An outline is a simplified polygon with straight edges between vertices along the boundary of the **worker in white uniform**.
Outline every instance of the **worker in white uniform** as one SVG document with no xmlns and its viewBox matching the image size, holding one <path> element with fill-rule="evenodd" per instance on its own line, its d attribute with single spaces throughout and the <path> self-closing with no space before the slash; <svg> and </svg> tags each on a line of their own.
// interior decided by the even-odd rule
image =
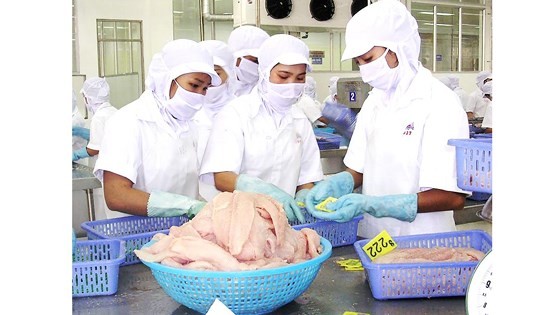
<svg viewBox="0 0 560 315">
<path fill-rule="evenodd" d="M 105 123 L 118 109 L 110 104 L 110 87 L 105 78 L 93 77 L 84 81 L 82 88 L 80 92 L 84 98 L 87 110 L 91 113 L 90 135 L 88 145 L 79 150 L 74 152 L 74 160 L 91 157 L 90 161 L 90 165 L 94 166 L 97 160 L 102 141 L 105 134 Z M 105 219 L 108 208 L 106 205 L 102 188 L 97 188 L 93 190 L 93 197 L 95 208 L 95 216 L 96 220 Z"/>
<path fill-rule="evenodd" d="M 84 97 L 87 110 L 92 113 L 91 123 L 89 130 L 89 141 L 87 145 L 78 150 L 74 151 L 73 156 L 73 162 L 83 158 L 94 157 L 98 155 L 104 135 L 104 130 L 105 122 L 118 110 L 109 103 L 110 93 L 110 88 L 105 78 L 93 77 L 84 81 L 82 88 L 80 92 Z M 94 166 L 96 158 L 95 158 L 92 164 Z"/>
<path fill-rule="evenodd" d="M 311 71 L 309 60 L 309 49 L 303 41 L 291 35 L 280 34 L 272 36 L 264 42 L 261 48 L 259 60 L 259 82 L 250 94 L 237 97 L 217 114 L 201 166 L 201 181 L 212 184 L 220 191 L 231 191 L 236 190 L 254 192 L 269 195 L 282 204 L 289 221 L 304 221 L 304 216 L 295 200 L 303 202 L 306 194 L 315 182 L 323 178 L 319 149 L 310 123 L 305 115 L 297 106 L 293 106 L 303 94 L 306 73 Z"/>
<path fill-rule="evenodd" d="M 331 76 L 329 80 L 329 86 L 328 84 L 329 91 L 329 95 L 324 99 L 322 107 L 324 108 L 324 104 L 327 102 L 336 103 L 338 102 L 337 89 L 337 85 L 339 78 L 338 76 Z"/>
<path fill-rule="evenodd" d="M 260 28 L 252 25 L 243 25 L 234 29 L 230 34 L 227 42 L 233 52 L 236 63 L 234 69 L 237 80 L 237 85 L 235 93 L 236 96 L 249 94 L 256 84 L 259 78 L 258 67 L 259 50 L 263 42 L 271 36 Z"/>
<path fill-rule="evenodd" d="M 441 78 L 440 77 L 440 81 L 443 83 L 456 93 L 459 98 L 464 109 L 466 111 L 467 106 L 470 98 L 469 94 L 460 86 L 460 81 L 458 77 L 454 75 L 448 75 Z"/>
<path fill-rule="evenodd" d="M 302 96 L 296 104 L 305 114 L 313 126 L 314 127 L 322 127 L 327 125 L 328 121 L 322 114 L 322 105 L 316 98 L 316 82 L 314 78 L 310 76 L 306 76 L 306 80 L 304 88 L 304 92 Z"/>
<path fill-rule="evenodd" d="M 215 116 L 220 110 L 236 97 L 234 94 L 236 87 L 236 82 L 234 69 L 235 65 L 235 59 L 229 46 L 224 42 L 217 40 L 206 40 L 201 42 L 202 46 L 208 50 L 213 57 L 214 69 L 221 79 L 221 85 L 209 87 L 206 93 L 202 109 L 195 115 L 193 119 L 198 126 L 199 141 L 198 152 L 199 163 L 201 163 L 208 140 Z M 209 201 L 218 193 L 214 185 L 199 182 L 199 187 L 200 195 L 204 200 Z"/>
<path fill-rule="evenodd" d="M 484 97 L 484 94 L 482 90 L 482 86 L 487 82 L 492 80 L 492 73 L 488 71 L 481 71 L 476 78 L 476 84 L 478 89 L 472 92 L 469 96 L 469 100 L 466 109 L 467 114 L 469 119 L 479 118 L 483 118 L 485 114 L 489 101 L 489 99 Z"/>
<path fill-rule="evenodd" d="M 448 139 L 470 138 L 466 115 L 456 95 L 419 64 L 420 40 L 417 22 L 403 4 L 395 0 L 381 0 L 364 8 L 351 18 L 346 27 L 346 46 L 341 60 L 352 58 L 359 64 L 362 80 L 373 87 L 359 112 L 356 127 L 344 159 L 347 170 L 330 176 L 315 185 L 307 195 L 306 208 L 317 218 L 346 222 L 359 215 L 365 214 L 358 227 L 358 236 L 372 238 L 385 229 L 392 236 L 451 231 L 456 230 L 452 209 L 463 209 L 465 198 L 468 194 L 457 187 L 455 148 L 447 144 Z M 315 209 L 316 205 L 331 196 L 339 199 L 326 207 L 334 212 L 325 212 Z M 361 186 L 362 194 L 352 193 L 354 189 Z"/>
<path fill-rule="evenodd" d="M 86 123 L 84 118 L 79 111 L 77 104 L 77 100 L 76 93 L 72 90 L 72 161 L 79 162 L 75 158 L 75 152 L 82 149 L 86 147 L 88 141 L 90 136 L 90 132 L 88 128 L 85 127 Z"/>
<path fill-rule="evenodd" d="M 130 215 L 151 216 L 161 216 L 196 215 L 206 203 L 198 200 L 198 180 L 197 137 L 196 126 L 192 121 L 193 116 L 201 109 L 206 91 L 210 85 L 219 86 L 222 80 L 215 71 L 212 56 L 201 44 L 185 39 L 179 39 L 167 43 L 158 54 L 154 56 L 150 64 L 145 90 L 140 97 L 117 111 L 106 124 L 106 133 L 93 174 L 102 182 L 107 206 L 120 216 Z"/>
<path fill-rule="evenodd" d="M 490 80 L 483 84 L 483 85 L 481 89 L 484 94 L 484 96 L 483 97 L 489 100 L 483 120 L 481 126 L 484 130 L 484 133 L 492 133 L 492 80 Z"/>
</svg>

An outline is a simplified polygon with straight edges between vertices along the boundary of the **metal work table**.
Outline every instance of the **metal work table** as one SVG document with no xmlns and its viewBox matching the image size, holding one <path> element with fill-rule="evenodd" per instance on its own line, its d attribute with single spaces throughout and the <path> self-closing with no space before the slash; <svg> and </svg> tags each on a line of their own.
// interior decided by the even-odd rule
<svg viewBox="0 0 560 315">
<path fill-rule="evenodd" d="M 86 194 L 88 210 L 89 221 L 94 221 L 95 219 L 94 203 L 93 198 L 93 189 L 102 187 L 101 183 L 93 174 L 93 169 L 84 165 L 72 162 L 72 190 L 75 191 L 84 190 Z"/>
<path fill-rule="evenodd" d="M 306 292 L 293 301 L 270 314 L 298 314 L 319 315 L 325 314 L 342 315 L 345 311 L 364 312 L 372 315 L 397 314 L 434 315 L 443 314 L 447 315 L 460 314 L 466 314 L 464 297 L 455 297 L 387 300 L 383 301 L 374 299 L 363 271 L 344 271 L 335 262 L 340 259 L 358 258 L 352 245 L 334 248 L 331 256 L 323 265 L 317 277 Z M 174 315 L 185 314 L 202 314 L 186 307 L 176 302 L 164 292 L 156 281 L 148 267 L 140 263 L 121 267 L 119 274 L 119 285 L 117 293 L 111 296 L 105 296 L 73 298 L 72 306 L 73 314 L 170 314 Z"/>
</svg>

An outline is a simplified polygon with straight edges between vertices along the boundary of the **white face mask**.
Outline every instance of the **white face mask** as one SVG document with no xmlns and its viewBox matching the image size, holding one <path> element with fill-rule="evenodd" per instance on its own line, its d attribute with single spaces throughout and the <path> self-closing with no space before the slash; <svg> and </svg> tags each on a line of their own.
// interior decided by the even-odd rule
<svg viewBox="0 0 560 315">
<path fill-rule="evenodd" d="M 376 59 L 366 64 L 359 66 L 361 76 L 363 81 L 367 83 L 374 88 L 385 91 L 389 90 L 394 87 L 398 74 L 398 66 L 391 69 L 388 64 L 385 57 L 390 49 L 387 48 L 383 55 Z"/>
<path fill-rule="evenodd" d="M 239 66 L 234 68 L 235 73 L 239 81 L 245 84 L 255 84 L 259 78 L 258 71 L 258 64 L 251 61 L 245 58 L 241 57 L 241 60 Z"/>
<path fill-rule="evenodd" d="M 204 98 L 204 107 L 213 110 L 217 110 L 223 106 L 232 97 L 228 90 L 228 83 L 226 82 L 221 85 L 216 87 L 209 87 Z"/>
<path fill-rule="evenodd" d="M 263 81 L 264 88 L 262 92 L 262 97 L 266 105 L 270 106 L 274 111 L 278 113 L 283 115 L 287 113 L 290 109 L 292 105 L 296 103 L 299 99 L 302 96 L 305 84 L 303 83 L 292 83 L 280 84 L 272 83 L 268 81 Z"/>
<path fill-rule="evenodd" d="M 482 88 L 481 89 L 483 93 L 483 94 L 487 95 L 486 94 L 492 95 L 492 80 L 490 80 L 483 84 Z"/>
<path fill-rule="evenodd" d="M 180 121 L 186 121 L 192 118 L 202 107 L 204 100 L 204 95 L 188 91 L 183 88 L 174 80 L 178 87 L 173 98 L 169 99 L 166 107 L 171 115 Z"/>
</svg>

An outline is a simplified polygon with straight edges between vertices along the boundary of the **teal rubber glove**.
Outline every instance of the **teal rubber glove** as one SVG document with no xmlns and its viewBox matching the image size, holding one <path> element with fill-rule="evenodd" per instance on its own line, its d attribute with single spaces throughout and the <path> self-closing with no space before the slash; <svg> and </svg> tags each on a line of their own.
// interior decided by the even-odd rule
<svg viewBox="0 0 560 315">
<path fill-rule="evenodd" d="M 305 203 L 306 197 L 310 191 L 310 189 L 301 189 L 296 193 L 295 198 L 296 203 L 300 208 L 305 207 Z"/>
<path fill-rule="evenodd" d="M 72 129 L 72 136 L 77 136 L 82 138 L 88 141 L 90 140 L 90 130 L 87 128 L 75 126 L 73 126 Z"/>
<path fill-rule="evenodd" d="M 87 152 L 87 151 L 86 147 L 83 147 L 83 148 L 76 150 L 72 152 L 72 161 L 76 161 L 81 159 L 83 158 L 90 157 L 90 156 Z"/>
<path fill-rule="evenodd" d="M 417 194 L 406 194 L 390 195 L 378 197 L 374 196 L 368 196 L 360 194 L 349 194 L 339 198 L 336 202 L 333 202 L 326 205 L 327 209 L 332 210 L 332 212 L 326 212 L 314 209 L 311 213 L 315 217 L 326 220 L 332 220 L 338 222 L 346 222 L 351 220 L 355 217 L 364 213 L 370 214 L 377 218 L 386 217 L 391 217 L 403 221 L 412 222 L 416 218 L 417 210 Z"/>
<path fill-rule="evenodd" d="M 276 186 L 272 184 L 265 182 L 261 179 L 244 174 L 238 176 L 235 189 L 240 191 L 260 193 L 270 196 L 283 205 L 284 210 L 289 221 L 295 221 L 297 217 L 298 222 L 304 223 L 305 221 L 304 215 L 302 214 L 301 209 L 297 206 L 296 202 L 292 196 Z"/>
<path fill-rule="evenodd" d="M 316 210 L 315 206 L 329 197 L 339 198 L 344 195 L 352 193 L 354 189 L 354 180 L 351 174 L 347 170 L 328 177 L 324 180 L 317 183 L 306 196 L 305 203 L 307 210 L 311 213 Z"/>
<path fill-rule="evenodd" d="M 186 215 L 190 218 L 195 217 L 206 204 L 206 202 L 201 201 L 185 196 L 177 194 L 156 191 L 151 193 L 148 200 L 147 213 L 149 217 L 168 217 Z"/>
</svg>

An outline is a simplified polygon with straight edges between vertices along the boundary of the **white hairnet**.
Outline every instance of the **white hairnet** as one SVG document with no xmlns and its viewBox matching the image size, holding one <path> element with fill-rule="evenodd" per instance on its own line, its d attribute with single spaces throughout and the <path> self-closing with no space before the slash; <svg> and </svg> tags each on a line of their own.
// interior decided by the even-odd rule
<svg viewBox="0 0 560 315">
<path fill-rule="evenodd" d="M 459 78 L 455 76 L 451 75 L 450 75 L 440 78 L 440 81 L 443 83 L 452 90 L 457 89 L 455 88 L 459 87 Z"/>
<path fill-rule="evenodd" d="M 316 99 L 316 82 L 314 78 L 310 76 L 306 76 L 306 79 L 304 89 L 304 94 L 308 95 L 309 96 L 313 99 Z"/>
<path fill-rule="evenodd" d="M 484 83 L 484 79 L 485 80 L 492 77 L 492 73 L 489 71 L 482 71 L 478 73 L 476 77 L 476 84 L 479 88 L 481 90 Z"/>
<path fill-rule="evenodd" d="M 146 83 L 147 89 L 152 91 L 163 100 L 168 100 L 170 87 L 172 81 L 183 74 L 199 72 L 208 74 L 211 78 L 211 84 L 217 86 L 221 84 L 221 79 L 215 71 L 212 56 L 201 44 L 191 40 L 185 39 L 177 39 L 168 43 L 163 47 L 161 52 L 154 55 L 150 64 Z"/>
<path fill-rule="evenodd" d="M 213 57 L 213 63 L 223 68 L 227 74 L 229 78 L 235 78 L 234 65 L 235 67 L 235 59 L 233 53 L 228 45 L 224 42 L 217 40 L 206 40 L 199 43 L 208 50 Z"/>
<path fill-rule="evenodd" d="M 85 80 L 82 88 L 80 92 L 84 94 L 88 101 L 88 104 L 91 105 L 101 104 L 109 101 L 110 92 L 110 88 L 105 78 L 93 77 Z"/>
<path fill-rule="evenodd" d="M 332 76 L 329 80 L 329 86 L 328 84 L 329 90 L 331 97 L 334 97 L 337 93 L 337 83 L 339 79 L 339 77 L 337 76 Z"/>
<path fill-rule="evenodd" d="M 286 65 L 307 64 L 307 72 L 311 72 L 311 66 L 309 60 L 309 48 L 303 41 L 291 35 L 283 34 L 278 34 L 272 36 L 263 43 L 261 47 L 261 54 L 258 67 L 260 75 L 268 80 L 271 69 L 277 64 L 280 63 Z"/>
<path fill-rule="evenodd" d="M 263 42 L 270 37 L 265 31 L 258 27 L 250 25 L 244 25 L 238 27 L 231 32 L 228 39 L 228 44 L 232 50 L 235 58 L 241 57 L 249 55 L 259 58 L 259 50 Z"/>
<path fill-rule="evenodd" d="M 396 53 L 399 63 L 399 79 L 401 83 L 407 87 L 419 67 L 420 39 L 417 22 L 407 9 L 405 5 L 396 0 L 380 0 L 362 9 L 351 18 L 346 27 L 346 34 L 345 38 L 346 46 L 341 60 L 345 60 L 357 57 L 369 51 L 375 46 L 386 47 Z"/>
</svg>

